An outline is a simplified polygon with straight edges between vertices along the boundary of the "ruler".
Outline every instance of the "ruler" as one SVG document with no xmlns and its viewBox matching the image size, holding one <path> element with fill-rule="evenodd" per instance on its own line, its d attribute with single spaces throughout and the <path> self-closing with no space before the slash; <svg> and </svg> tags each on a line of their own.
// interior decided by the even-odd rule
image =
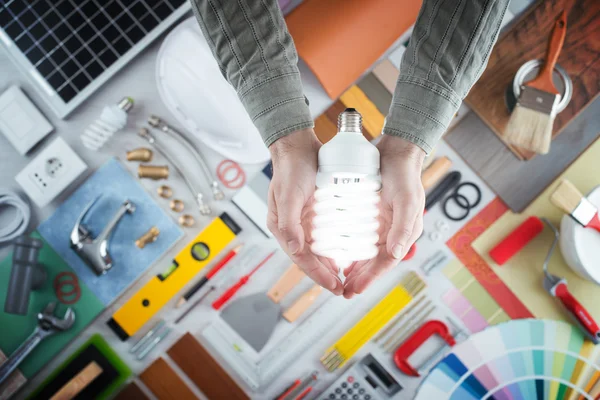
<svg viewBox="0 0 600 400">
<path fill-rule="evenodd" d="M 340 321 L 331 315 L 339 315 L 351 307 L 357 297 L 351 300 L 342 299 L 332 296 L 280 341 L 276 346 L 263 355 L 258 354 L 222 320 L 217 320 L 202 331 L 202 335 L 208 343 L 243 380 L 250 387 L 255 390 L 268 385 L 290 365 L 292 360 L 296 358 L 303 352 L 315 343 L 316 339 L 330 330 L 332 326 Z"/>
</svg>

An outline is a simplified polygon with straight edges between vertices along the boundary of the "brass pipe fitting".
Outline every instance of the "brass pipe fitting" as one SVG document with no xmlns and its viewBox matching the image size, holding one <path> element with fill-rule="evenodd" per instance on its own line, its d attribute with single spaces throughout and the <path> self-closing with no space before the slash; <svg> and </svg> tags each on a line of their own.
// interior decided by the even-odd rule
<svg viewBox="0 0 600 400">
<path fill-rule="evenodd" d="M 134 161 L 149 162 L 151 161 L 153 157 L 153 153 L 151 149 L 145 148 L 141 147 L 143 148 L 138 148 L 133 150 L 126 153 L 126 157 L 128 161 Z"/>
<path fill-rule="evenodd" d="M 172 211 L 177 212 L 181 212 L 185 209 L 184 205 L 183 201 L 182 201 L 178 199 L 175 199 L 170 202 L 170 207 Z"/>
<path fill-rule="evenodd" d="M 195 224 L 195 220 L 192 216 L 188 214 L 184 214 L 179 217 L 178 221 L 181 226 L 187 227 L 191 227 Z"/>
<path fill-rule="evenodd" d="M 171 198 L 173 194 L 173 192 L 170 186 L 166 185 L 162 185 L 157 188 L 157 192 L 160 197 L 167 199 Z"/>
<path fill-rule="evenodd" d="M 169 176 L 169 170 L 168 166 L 163 166 L 147 165 L 141 164 L 138 168 L 138 178 L 146 178 L 156 180 L 167 179 Z"/>
<path fill-rule="evenodd" d="M 137 239 L 135 243 L 138 248 L 142 249 L 148 244 L 156 241 L 160 233 L 159 229 L 155 226 L 151 228 L 139 238 Z"/>
</svg>

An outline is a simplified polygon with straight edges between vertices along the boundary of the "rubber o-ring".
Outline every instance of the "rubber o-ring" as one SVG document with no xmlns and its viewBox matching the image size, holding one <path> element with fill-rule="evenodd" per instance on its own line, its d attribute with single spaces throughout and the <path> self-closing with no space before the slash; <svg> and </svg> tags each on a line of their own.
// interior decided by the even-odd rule
<svg viewBox="0 0 600 400">
<path fill-rule="evenodd" d="M 458 193 L 453 193 L 453 194 L 449 196 L 443 201 L 442 206 L 442 210 L 445 216 L 449 219 L 453 221 L 461 221 L 463 220 L 469 215 L 470 209 L 461 208 L 465 210 L 465 214 L 459 217 L 455 217 L 450 215 L 447 210 L 447 205 L 450 199 L 455 199 L 455 196 L 456 197 L 460 197 L 464 201 L 468 203 L 468 199 L 464 196 Z M 457 204 L 459 203 L 455 200 L 455 203 Z"/>
<path fill-rule="evenodd" d="M 467 199 L 466 203 L 468 204 L 470 210 L 471 209 L 477 207 L 480 203 L 482 198 L 482 194 L 480 189 L 475 183 L 469 182 L 462 182 L 454 189 L 454 193 L 456 194 L 460 194 L 459 192 L 461 188 L 467 186 L 471 187 L 475 190 L 477 197 L 473 204 L 471 204 L 469 200 L 465 196 L 461 194 L 465 199 Z M 463 208 L 466 208 L 458 202 L 458 200 L 455 200 L 456 203 Z"/>
</svg>

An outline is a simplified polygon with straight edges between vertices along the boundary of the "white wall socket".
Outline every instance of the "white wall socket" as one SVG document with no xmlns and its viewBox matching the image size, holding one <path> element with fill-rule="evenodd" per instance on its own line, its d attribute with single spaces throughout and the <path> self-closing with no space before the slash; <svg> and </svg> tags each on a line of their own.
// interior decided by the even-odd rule
<svg viewBox="0 0 600 400">
<path fill-rule="evenodd" d="M 27 194 L 39 207 L 43 207 L 49 203 L 80 175 L 86 170 L 87 166 L 81 159 L 63 139 L 58 137 L 38 154 L 23 170 L 19 172 L 15 178 Z"/>
</svg>

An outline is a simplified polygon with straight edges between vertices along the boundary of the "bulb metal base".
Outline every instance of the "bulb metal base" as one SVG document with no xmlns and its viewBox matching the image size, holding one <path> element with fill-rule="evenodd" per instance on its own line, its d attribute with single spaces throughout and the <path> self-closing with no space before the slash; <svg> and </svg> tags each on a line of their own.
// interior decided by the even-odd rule
<svg viewBox="0 0 600 400">
<path fill-rule="evenodd" d="M 362 133 L 362 116 L 356 109 L 352 108 L 348 108 L 338 116 L 338 132 L 347 132 Z"/>
</svg>

